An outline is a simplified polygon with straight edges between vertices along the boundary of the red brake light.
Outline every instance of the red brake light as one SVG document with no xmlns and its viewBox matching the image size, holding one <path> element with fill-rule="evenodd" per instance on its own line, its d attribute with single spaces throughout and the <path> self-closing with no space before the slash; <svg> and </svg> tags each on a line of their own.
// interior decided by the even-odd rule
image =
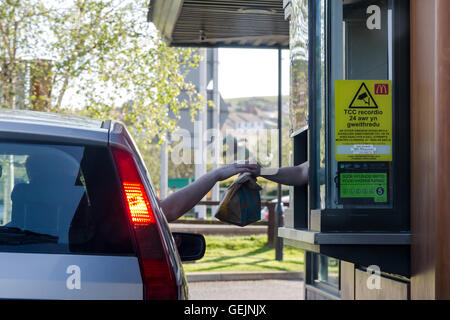
<svg viewBox="0 0 450 320">
<path fill-rule="evenodd" d="M 126 198 L 126 202 L 129 215 L 134 226 L 141 225 L 147 225 L 155 223 L 155 218 L 146 193 L 141 181 L 140 177 L 133 159 L 127 152 L 119 149 L 113 149 L 114 154 L 117 165 L 122 183 L 124 194 Z"/>
<path fill-rule="evenodd" d="M 137 245 L 138 254 L 144 287 L 144 299 L 151 300 L 177 299 L 178 295 L 178 288 L 169 259 L 167 252 L 163 245 L 159 228 L 152 207 L 138 171 L 135 161 L 129 153 L 120 149 L 112 148 L 113 153 L 121 181 L 124 197 L 124 202 L 134 229 L 134 233 Z"/>
<path fill-rule="evenodd" d="M 131 219 L 134 225 L 146 225 L 150 224 L 155 223 L 155 219 L 144 189 L 141 184 L 133 183 L 128 183 L 124 182 L 123 185 L 124 192 L 127 200 L 128 206 L 130 213 Z"/>
</svg>

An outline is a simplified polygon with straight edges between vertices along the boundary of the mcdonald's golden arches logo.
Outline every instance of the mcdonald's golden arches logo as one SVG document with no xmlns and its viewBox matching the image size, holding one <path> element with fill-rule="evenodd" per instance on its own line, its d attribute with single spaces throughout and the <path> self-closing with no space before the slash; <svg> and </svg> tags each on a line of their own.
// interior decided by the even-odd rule
<svg viewBox="0 0 450 320">
<path fill-rule="evenodd" d="M 389 84 L 375 84 L 375 95 L 389 95 Z"/>
</svg>

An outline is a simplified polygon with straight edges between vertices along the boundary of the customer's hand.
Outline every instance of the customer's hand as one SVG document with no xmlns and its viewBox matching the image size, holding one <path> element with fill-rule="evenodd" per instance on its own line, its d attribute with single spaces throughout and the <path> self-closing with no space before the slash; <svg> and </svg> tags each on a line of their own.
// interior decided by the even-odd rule
<svg viewBox="0 0 450 320">
<path fill-rule="evenodd" d="M 259 164 L 246 162 L 240 163 L 237 163 L 239 162 L 224 166 L 215 170 L 215 173 L 218 181 L 222 181 L 227 179 L 237 174 L 250 173 L 256 177 L 258 177 L 260 173 L 260 168 Z"/>
</svg>

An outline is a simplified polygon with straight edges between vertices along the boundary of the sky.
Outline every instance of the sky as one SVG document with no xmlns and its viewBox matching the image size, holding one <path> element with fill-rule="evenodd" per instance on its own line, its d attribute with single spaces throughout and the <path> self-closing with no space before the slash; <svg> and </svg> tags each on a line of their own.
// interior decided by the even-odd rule
<svg viewBox="0 0 450 320">
<path fill-rule="evenodd" d="M 274 49 L 247 49 L 219 48 L 219 89 L 224 99 L 244 97 L 269 96 L 278 96 L 278 50 Z M 283 95 L 289 95 L 289 81 L 290 77 L 289 70 L 289 50 L 283 50 L 282 73 L 282 91 Z"/>
</svg>

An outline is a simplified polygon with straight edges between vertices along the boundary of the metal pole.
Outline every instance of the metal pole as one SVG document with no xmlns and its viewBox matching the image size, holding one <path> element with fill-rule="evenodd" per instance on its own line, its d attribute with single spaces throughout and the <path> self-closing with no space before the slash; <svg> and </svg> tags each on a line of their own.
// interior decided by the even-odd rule
<svg viewBox="0 0 450 320">
<path fill-rule="evenodd" d="M 278 50 L 278 132 L 278 167 L 281 168 L 282 166 L 282 51 L 280 47 Z M 279 183 L 277 193 L 278 198 L 277 205 L 275 209 L 276 221 L 276 230 L 275 228 L 276 236 L 276 261 L 283 261 L 283 239 L 278 236 L 278 228 L 283 227 L 284 225 L 283 213 L 282 202 L 282 187 Z"/>
<path fill-rule="evenodd" d="M 160 199 L 164 199 L 167 198 L 168 192 L 168 160 L 167 145 L 167 141 L 166 141 L 161 145 L 160 156 Z M 166 138 L 167 140 L 167 136 L 166 134 Z"/>
<path fill-rule="evenodd" d="M 195 151 L 195 179 L 197 180 L 206 173 L 206 163 L 204 159 L 203 155 L 206 150 L 206 142 L 204 139 L 204 135 L 206 131 L 207 121 L 207 74 L 207 52 L 205 48 L 199 49 L 202 59 L 199 64 L 199 92 L 205 99 L 201 110 L 199 111 L 198 120 L 195 125 L 194 131 L 195 139 L 195 145 L 194 143 Z M 202 220 L 206 219 L 206 206 L 196 206 L 195 209 L 196 214 L 196 218 Z"/>
<path fill-rule="evenodd" d="M 214 104 L 213 115 L 213 130 L 216 130 L 214 137 L 213 153 L 214 155 L 212 163 L 212 168 L 213 170 L 218 168 L 220 164 L 220 156 L 221 144 L 222 142 L 220 138 L 220 100 L 219 85 L 218 81 L 219 77 L 218 71 L 219 63 L 218 48 L 212 49 L 213 55 L 212 63 L 213 67 L 213 100 Z M 216 183 L 212 190 L 212 201 L 220 201 L 220 184 Z M 218 207 L 213 205 L 212 210 L 212 214 L 213 216 Z"/>
</svg>

